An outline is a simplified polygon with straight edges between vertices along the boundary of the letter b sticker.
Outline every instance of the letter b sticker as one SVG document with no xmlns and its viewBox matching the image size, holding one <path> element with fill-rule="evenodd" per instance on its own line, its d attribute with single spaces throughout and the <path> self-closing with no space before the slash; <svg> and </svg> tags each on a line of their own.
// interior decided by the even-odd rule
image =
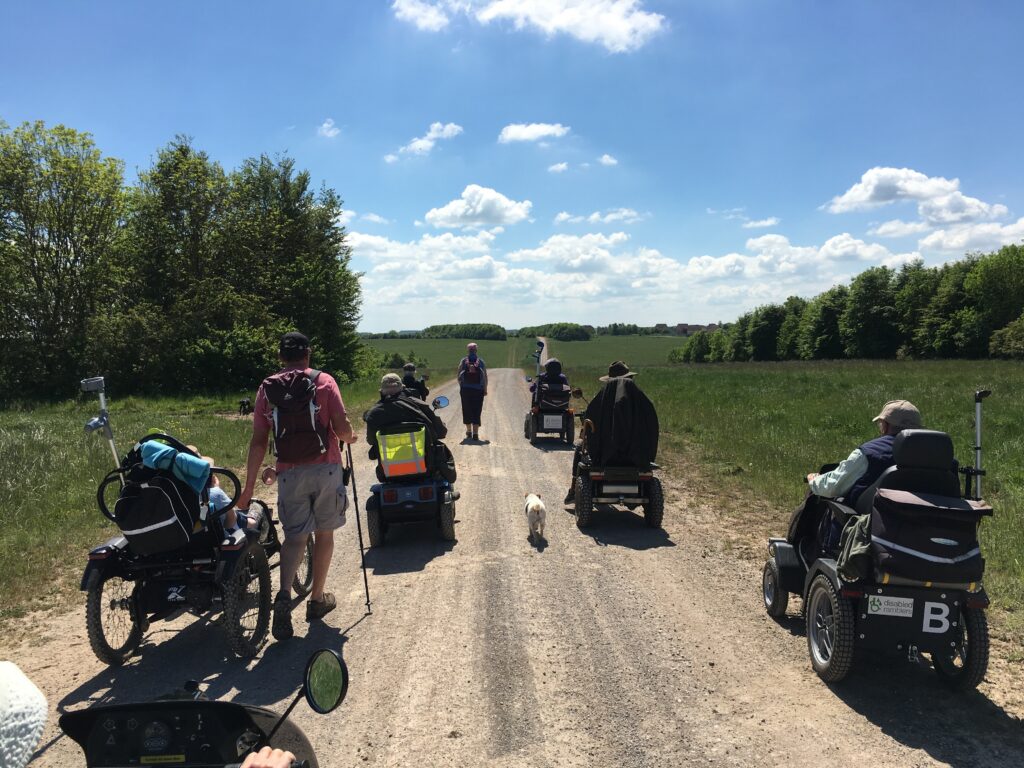
<svg viewBox="0 0 1024 768">
<path fill-rule="evenodd" d="M 948 606 L 944 603 L 930 602 L 925 602 L 924 607 L 923 628 L 923 632 L 941 634 L 947 632 L 951 626 L 948 618 L 950 611 Z"/>
</svg>

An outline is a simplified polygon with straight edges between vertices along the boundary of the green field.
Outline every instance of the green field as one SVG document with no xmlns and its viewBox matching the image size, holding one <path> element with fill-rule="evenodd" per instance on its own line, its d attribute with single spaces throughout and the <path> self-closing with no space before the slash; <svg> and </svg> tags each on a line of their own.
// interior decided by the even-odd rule
<svg viewBox="0 0 1024 768">
<path fill-rule="evenodd" d="M 570 378 L 575 368 L 598 367 L 605 369 L 601 372 L 606 374 L 608 365 L 615 360 L 623 360 L 635 371 L 651 366 L 666 366 L 670 350 L 684 345 L 685 339 L 671 336 L 600 336 L 588 341 L 567 342 L 549 341 L 549 355 L 558 357 Z"/>
<path fill-rule="evenodd" d="M 466 353 L 466 345 L 473 339 L 367 339 L 367 344 L 389 355 L 396 353 L 405 356 L 412 350 L 418 359 L 426 359 L 427 365 L 419 365 L 419 372 L 429 374 L 434 381 L 439 383 L 455 377 L 460 362 Z M 490 368 L 521 367 L 526 357 L 534 348 L 534 340 L 511 338 L 505 341 L 494 341 L 486 340 L 478 342 L 479 354 Z"/>
<path fill-rule="evenodd" d="M 28 609 L 59 604 L 76 589 L 88 550 L 116 531 L 99 513 L 94 496 L 99 482 L 114 465 L 108 445 L 97 435 L 85 435 L 82 425 L 97 411 L 97 399 L 83 397 L 66 403 L 0 412 L 0 551 L 0 619 L 21 615 Z M 175 399 L 114 399 L 108 403 L 118 449 L 126 453 L 131 442 L 155 428 L 194 444 L 224 467 L 243 466 L 251 432 L 251 421 L 226 418 L 237 411 L 239 397 Z M 377 397 L 376 382 L 360 382 L 342 386 L 342 393 L 354 424 L 360 427 L 359 414 Z"/>
</svg>

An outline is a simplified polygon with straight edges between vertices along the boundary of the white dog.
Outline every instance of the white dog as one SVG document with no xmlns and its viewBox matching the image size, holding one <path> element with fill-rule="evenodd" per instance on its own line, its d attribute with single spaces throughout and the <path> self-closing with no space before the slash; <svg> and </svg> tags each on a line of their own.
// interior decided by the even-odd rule
<svg viewBox="0 0 1024 768">
<path fill-rule="evenodd" d="M 529 529 L 529 535 L 532 542 L 536 544 L 540 542 L 544 537 L 544 530 L 546 518 L 546 509 L 544 504 L 539 495 L 528 492 L 525 496 L 525 512 Z"/>
</svg>

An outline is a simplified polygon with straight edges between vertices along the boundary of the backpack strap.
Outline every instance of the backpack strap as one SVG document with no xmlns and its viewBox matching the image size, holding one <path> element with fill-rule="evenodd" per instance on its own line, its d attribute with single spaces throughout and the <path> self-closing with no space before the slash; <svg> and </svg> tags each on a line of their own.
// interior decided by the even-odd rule
<svg viewBox="0 0 1024 768">
<path fill-rule="evenodd" d="M 309 410 L 311 421 L 311 425 L 315 434 L 317 435 L 320 446 L 320 453 L 323 454 L 327 452 L 327 448 L 317 428 L 316 420 L 319 407 L 316 403 L 316 383 L 318 378 L 322 371 L 315 369 L 311 369 L 306 375 L 314 385 L 314 392 L 309 404 Z"/>
</svg>

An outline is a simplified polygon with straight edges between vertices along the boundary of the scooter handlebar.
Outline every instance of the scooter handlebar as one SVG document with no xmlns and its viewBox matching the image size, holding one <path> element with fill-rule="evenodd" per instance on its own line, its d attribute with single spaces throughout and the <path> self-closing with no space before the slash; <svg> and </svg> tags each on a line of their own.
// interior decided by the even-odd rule
<svg viewBox="0 0 1024 768">
<path fill-rule="evenodd" d="M 291 768 L 310 768 L 310 764 L 308 760 L 303 760 L 299 761 L 291 761 Z M 232 764 L 226 764 L 223 768 L 241 768 L 242 763 L 234 763 Z"/>
</svg>

